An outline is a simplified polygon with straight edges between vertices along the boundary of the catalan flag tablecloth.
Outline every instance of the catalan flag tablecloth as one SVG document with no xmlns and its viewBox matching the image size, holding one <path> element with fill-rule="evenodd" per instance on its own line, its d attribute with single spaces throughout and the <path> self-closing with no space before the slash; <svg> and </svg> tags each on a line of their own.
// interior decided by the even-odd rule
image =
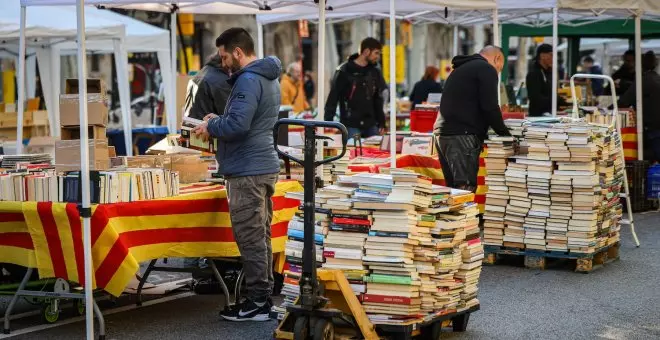
<svg viewBox="0 0 660 340">
<path fill-rule="evenodd" d="M 444 185 L 444 176 L 441 169 L 441 165 L 437 156 L 411 155 L 398 155 L 396 161 L 396 167 L 411 170 L 421 175 L 431 178 L 434 184 Z M 487 190 L 485 183 L 486 171 L 484 157 L 486 157 L 487 151 L 485 147 L 484 150 L 480 156 L 478 176 L 478 185 L 475 197 L 475 201 L 478 205 L 481 212 L 484 212 L 485 197 Z M 355 164 L 349 165 L 349 169 L 354 172 L 366 172 L 379 173 L 381 168 L 390 167 L 389 158 L 389 154 L 382 162 L 376 161 L 370 164 Z"/>
<path fill-rule="evenodd" d="M 213 190 L 193 190 L 188 194 L 162 200 L 96 205 L 92 208 L 91 231 L 94 278 L 93 287 L 102 289 L 115 296 L 119 296 L 139 268 L 139 262 L 166 257 L 238 257 L 240 253 L 234 241 L 228 209 L 226 190 L 217 188 Z M 82 222 L 75 204 L 44 202 L 0 202 L 0 261 L 38 269 L 40 278 L 61 278 L 84 285 L 84 261 L 82 239 Z M 284 252 L 288 222 L 294 215 L 299 204 L 297 200 L 285 198 L 284 193 L 290 191 L 302 191 L 302 186 L 296 181 L 278 182 L 273 200 L 272 243 L 274 253 Z"/>
</svg>

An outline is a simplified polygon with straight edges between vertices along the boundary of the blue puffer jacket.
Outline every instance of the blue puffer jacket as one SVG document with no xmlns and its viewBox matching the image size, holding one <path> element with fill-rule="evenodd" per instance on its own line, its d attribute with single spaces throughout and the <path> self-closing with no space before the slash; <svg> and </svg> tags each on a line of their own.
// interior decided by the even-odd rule
<svg viewBox="0 0 660 340">
<path fill-rule="evenodd" d="M 278 156 L 274 148 L 273 129 L 278 117 L 281 98 L 280 91 L 280 85 L 278 79 L 282 71 L 280 60 L 273 56 L 254 61 L 236 73 L 229 79 L 229 83 L 233 86 L 223 115 L 212 119 L 208 123 L 208 131 L 213 136 L 218 137 L 218 149 L 216 157 L 219 163 L 219 172 L 226 177 L 234 177 L 260 175 L 278 173 L 280 169 Z"/>
</svg>

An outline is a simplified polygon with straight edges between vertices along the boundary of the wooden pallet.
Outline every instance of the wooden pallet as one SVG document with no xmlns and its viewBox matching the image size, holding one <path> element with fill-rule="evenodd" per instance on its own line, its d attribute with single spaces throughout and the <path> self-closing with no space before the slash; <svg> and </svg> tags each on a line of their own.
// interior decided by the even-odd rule
<svg viewBox="0 0 660 340">
<path fill-rule="evenodd" d="M 544 270 L 549 259 L 576 260 L 575 272 L 588 273 L 601 267 L 605 264 L 619 259 L 620 242 L 617 242 L 613 244 L 599 248 L 595 252 L 587 254 L 579 253 L 556 251 L 545 251 L 496 246 L 484 246 L 485 255 L 483 263 L 489 265 L 494 265 L 503 257 L 524 257 L 524 264 L 526 268 L 539 269 Z"/>
</svg>

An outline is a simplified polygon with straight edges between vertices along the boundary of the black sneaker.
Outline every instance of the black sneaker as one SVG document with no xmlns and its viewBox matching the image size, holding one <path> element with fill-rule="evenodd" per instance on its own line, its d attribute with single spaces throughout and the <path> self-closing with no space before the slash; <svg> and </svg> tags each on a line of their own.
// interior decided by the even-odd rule
<svg viewBox="0 0 660 340">
<path fill-rule="evenodd" d="M 220 313 L 220 315 L 223 319 L 231 321 L 266 321 L 270 320 L 269 315 L 272 304 L 269 300 L 265 301 L 263 305 L 259 306 L 251 300 L 247 299 L 245 301 Z"/>
</svg>

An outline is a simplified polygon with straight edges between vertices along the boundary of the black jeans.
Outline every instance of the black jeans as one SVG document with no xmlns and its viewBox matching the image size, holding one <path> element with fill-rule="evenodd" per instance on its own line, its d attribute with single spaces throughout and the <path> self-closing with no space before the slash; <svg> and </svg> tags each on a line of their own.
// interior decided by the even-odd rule
<svg viewBox="0 0 660 340">
<path fill-rule="evenodd" d="M 453 136 L 441 136 L 436 139 L 436 144 L 438 148 L 439 158 L 441 164 L 446 186 L 475 192 L 477 188 L 477 178 L 479 167 L 479 157 L 482 150 L 483 141 L 477 135 L 457 135 Z"/>
</svg>

